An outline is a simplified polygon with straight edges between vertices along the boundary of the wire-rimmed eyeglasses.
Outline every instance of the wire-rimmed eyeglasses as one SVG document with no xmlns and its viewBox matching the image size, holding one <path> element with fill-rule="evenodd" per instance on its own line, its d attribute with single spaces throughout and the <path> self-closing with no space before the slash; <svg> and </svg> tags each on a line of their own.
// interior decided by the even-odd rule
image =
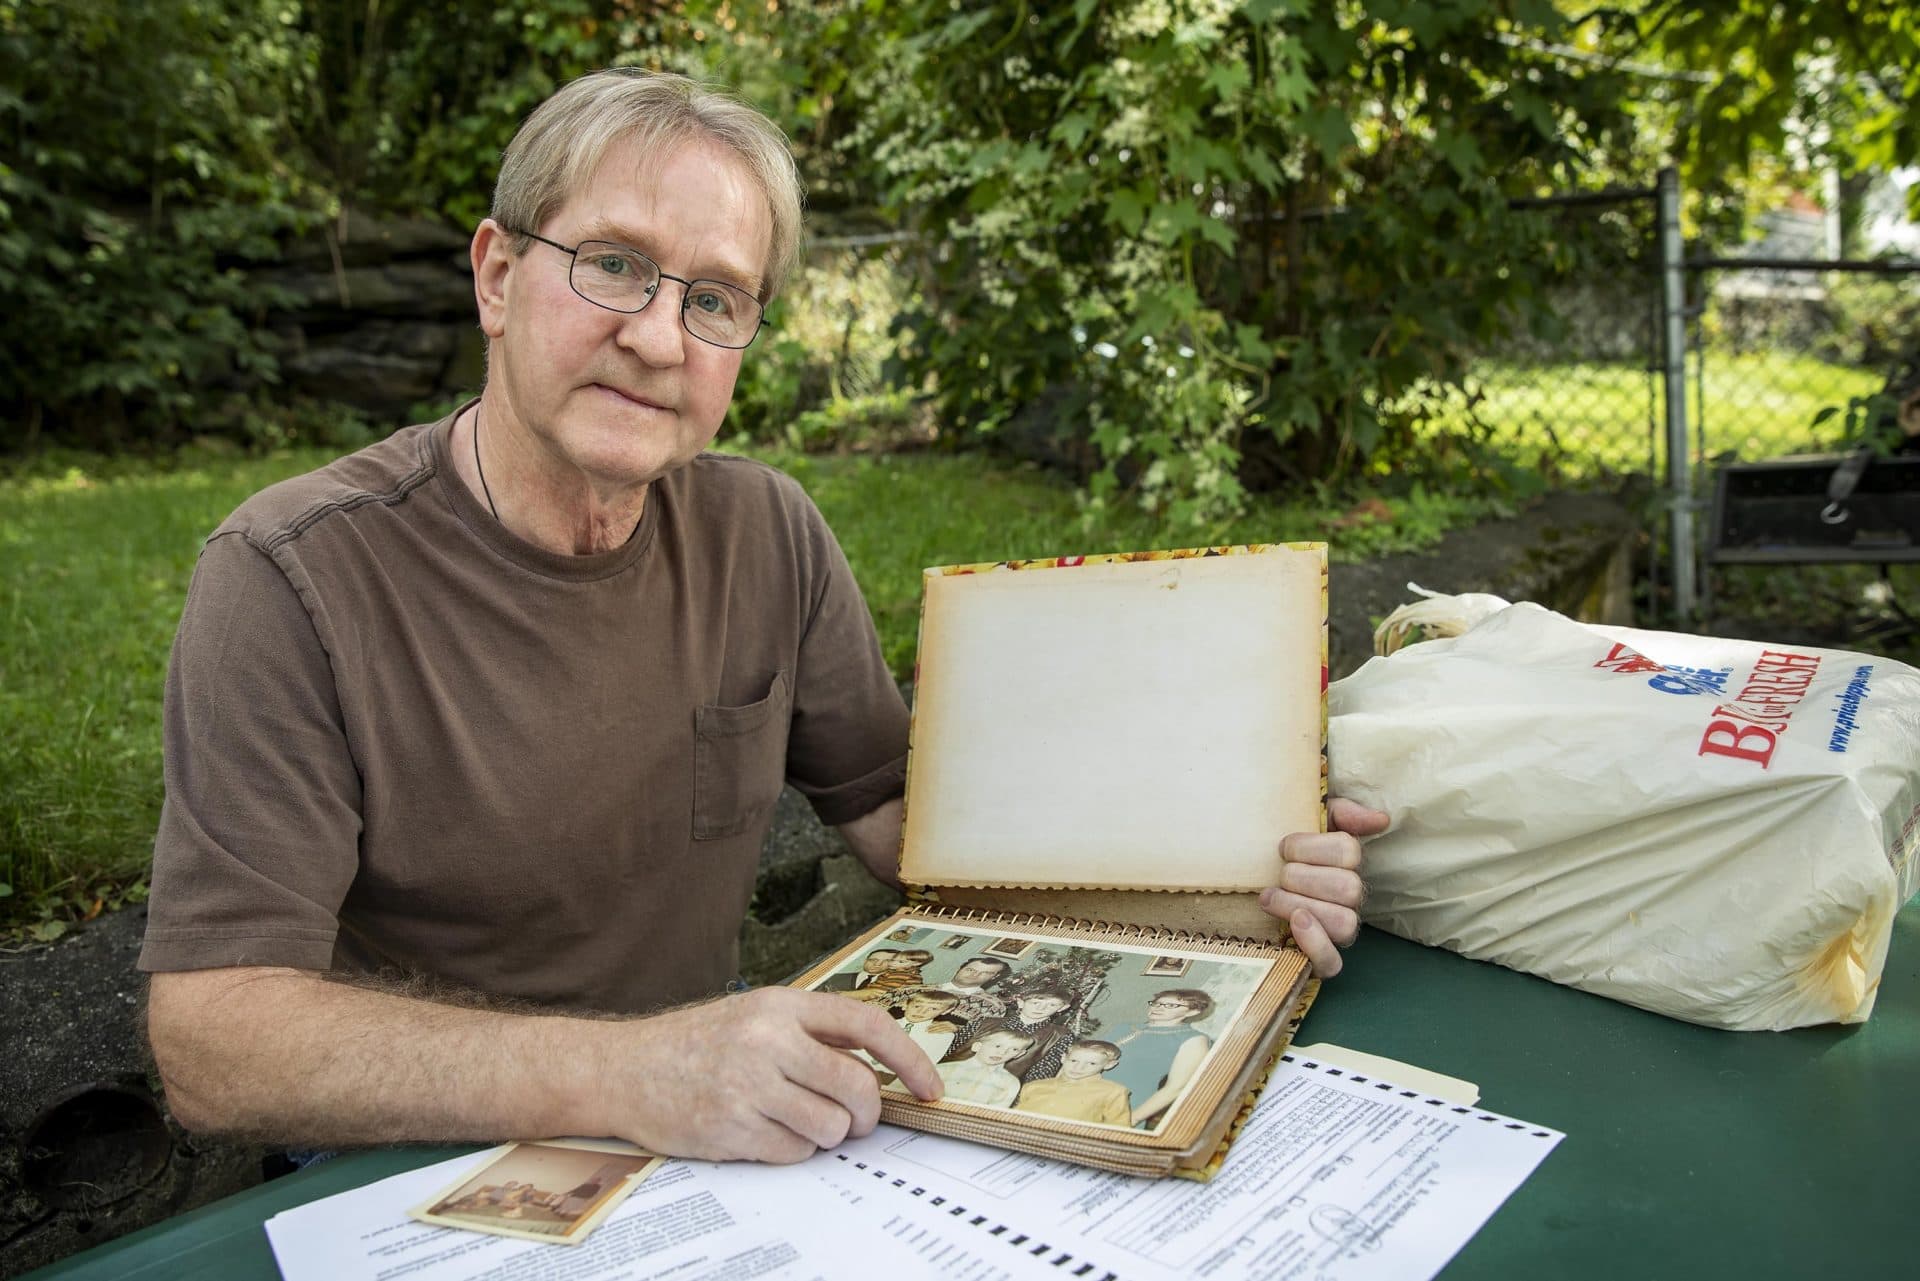
<svg viewBox="0 0 1920 1281">
<path fill-rule="evenodd" d="M 658 294 L 663 279 L 682 284 L 684 291 L 680 314 L 686 332 L 706 343 L 728 349 L 744 349 L 755 339 L 765 316 L 760 300 L 737 286 L 714 279 L 688 279 L 665 273 L 652 259 L 635 249 L 615 242 L 590 240 L 571 247 L 531 232 L 507 231 L 524 235 L 571 256 L 569 283 L 575 293 L 590 303 L 612 311 L 631 314 L 644 310 Z"/>
</svg>

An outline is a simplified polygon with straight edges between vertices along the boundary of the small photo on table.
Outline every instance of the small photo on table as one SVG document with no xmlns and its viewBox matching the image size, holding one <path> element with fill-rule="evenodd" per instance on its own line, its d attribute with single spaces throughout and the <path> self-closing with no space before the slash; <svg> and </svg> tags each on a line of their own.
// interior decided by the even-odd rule
<svg viewBox="0 0 1920 1281">
<path fill-rule="evenodd" d="M 552 1140 L 511 1144 L 435 1198 L 408 1212 L 413 1219 L 442 1226 L 557 1244 L 580 1244 L 664 1159 L 618 1141 Z"/>
</svg>

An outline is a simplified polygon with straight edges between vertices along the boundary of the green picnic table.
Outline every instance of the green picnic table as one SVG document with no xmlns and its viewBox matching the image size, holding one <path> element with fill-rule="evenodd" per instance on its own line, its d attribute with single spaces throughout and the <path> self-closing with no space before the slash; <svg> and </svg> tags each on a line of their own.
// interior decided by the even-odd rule
<svg viewBox="0 0 1920 1281">
<path fill-rule="evenodd" d="M 1868 1024 L 1773 1033 L 1728 1033 L 1699 1028 L 1371 930 L 1349 951 L 1346 971 L 1324 991 L 1296 1038 L 1300 1043 L 1333 1042 L 1477 1082 L 1483 1107 L 1561 1130 L 1568 1136 L 1444 1270 L 1444 1278 L 1588 1277 L 1783 1278 L 1920 1275 L 1920 902 L 1919 898 L 1898 916 L 1876 1012 Z M 436 1147 L 377 1150 L 345 1155 L 109 1243 L 35 1273 L 32 1277 L 134 1281 L 187 1278 L 273 1281 L 278 1276 L 262 1223 L 282 1210 L 471 1149 Z"/>
</svg>

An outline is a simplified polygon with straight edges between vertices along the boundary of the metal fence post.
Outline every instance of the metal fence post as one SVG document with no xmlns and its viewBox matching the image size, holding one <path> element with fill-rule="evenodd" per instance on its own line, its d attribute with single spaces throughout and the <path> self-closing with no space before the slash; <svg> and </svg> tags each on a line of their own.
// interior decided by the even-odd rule
<svg viewBox="0 0 1920 1281">
<path fill-rule="evenodd" d="M 1697 610 L 1696 558 L 1694 539 L 1693 502 L 1686 410 L 1685 368 L 1686 350 L 1685 282 L 1680 214 L 1680 193 L 1677 171 L 1670 167 L 1660 170 L 1657 186 L 1660 224 L 1661 287 L 1664 328 L 1663 359 L 1671 550 L 1675 617 L 1683 625 L 1694 621 Z"/>
</svg>

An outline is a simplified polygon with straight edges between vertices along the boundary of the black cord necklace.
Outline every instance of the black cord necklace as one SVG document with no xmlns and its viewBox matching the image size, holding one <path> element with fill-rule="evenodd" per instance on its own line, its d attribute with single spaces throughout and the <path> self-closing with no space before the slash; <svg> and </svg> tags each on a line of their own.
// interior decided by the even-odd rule
<svg viewBox="0 0 1920 1281">
<path fill-rule="evenodd" d="M 478 444 L 481 420 L 481 407 L 476 404 L 473 434 L 473 453 L 477 475 L 480 482 L 490 511 L 497 523 L 502 523 L 485 477 Z M 639 523 L 637 519 L 625 542 L 630 544 L 638 533 Z"/>
<path fill-rule="evenodd" d="M 502 523 L 488 487 L 481 461 L 478 443 L 481 418 L 481 407 L 476 404 L 473 437 L 473 453 L 477 473 L 490 510 L 497 523 Z"/>
</svg>

